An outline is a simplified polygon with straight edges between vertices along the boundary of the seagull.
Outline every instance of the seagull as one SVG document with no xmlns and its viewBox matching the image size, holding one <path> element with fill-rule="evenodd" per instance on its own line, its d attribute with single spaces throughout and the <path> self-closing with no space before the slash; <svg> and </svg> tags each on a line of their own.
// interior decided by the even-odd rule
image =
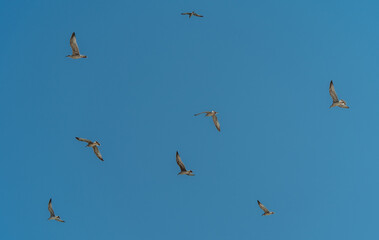
<svg viewBox="0 0 379 240">
<path fill-rule="evenodd" d="M 92 147 L 94 151 L 94 152 L 98 158 L 102 161 L 104 161 L 100 152 L 97 146 L 100 146 L 100 143 L 96 141 L 93 142 L 89 140 L 82 138 L 76 137 L 77 140 L 82 141 L 88 143 L 86 147 Z"/>
<path fill-rule="evenodd" d="M 267 216 L 273 214 L 274 214 L 274 212 L 270 212 L 263 204 L 262 205 L 258 199 L 257 201 L 259 206 L 264 212 L 265 213 L 261 215 L 263 216 Z"/>
<path fill-rule="evenodd" d="M 191 16 L 203 17 L 203 16 L 198 14 L 193 11 L 192 12 L 182 13 L 180 14 L 183 15 L 189 15 L 189 18 L 193 17 Z"/>
<path fill-rule="evenodd" d="M 333 81 L 330 82 L 329 92 L 332 98 L 333 102 L 333 104 L 329 107 L 331 108 L 337 106 L 343 108 L 349 108 L 346 104 L 346 102 L 345 101 L 341 99 L 341 100 L 338 99 L 334 86 Z"/>
<path fill-rule="evenodd" d="M 73 59 L 86 58 L 88 57 L 84 55 L 80 55 L 79 50 L 76 39 L 75 32 L 73 32 L 71 37 L 70 40 L 70 44 L 73 52 L 72 55 L 68 55 L 65 57 L 69 57 Z"/>
<path fill-rule="evenodd" d="M 48 205 L 48 209 L 50 213 L 50 218 L 47 220 L 55 220 L 61 222 L 66 222 L 62 220 L 61 220 L 60 216 L 55 216 L 52 206 L 52 199 L 50 198 Z"/>
<path fill-rule="evenodd" d="M 201 114 L 206 113 L 205 117 L 206 116 L 207 117 L 208 116 L 212 116 L 212 118 L 216 128 L 217 128 L 218 131 L 220 131 L 220 125 L 217 118 L 216 114 L 217 114 L 219 113 L 212 110 L 211 112 L 208 111 L 195 114 L 193 115 L 196 116 L 197 116 Z"/>
<path fill-rule="evenodd" d="M 192 172 L 194 171 L 190 170 L 187 171 L 179 155 L 178 151 L 176 151 L 176 161 L 181 170 L 182 171 L 177 174 L 179 175 L 183 175 L 194 176 L 194 175 Z"/>
</svg>

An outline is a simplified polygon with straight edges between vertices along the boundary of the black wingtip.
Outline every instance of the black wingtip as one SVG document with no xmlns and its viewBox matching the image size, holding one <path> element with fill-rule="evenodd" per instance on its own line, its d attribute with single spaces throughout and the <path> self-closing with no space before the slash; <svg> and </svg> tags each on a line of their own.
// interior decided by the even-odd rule
<svg viewBox="0 0 379 240">
<path fill-rule="evenodd" d="M 49 203 L 51 203 L 52 199 L 53 198 L 50 198 Z"/>
<path fill-rule="evenodd" d="M 260 204 L 260 201 L 258 200 L 257 199 L 257 203 Z"/>
<path fill-rule="evenodd" d="M 80 139 L 78 137 L 74 137 L 78 140 Z"/>
</svg>

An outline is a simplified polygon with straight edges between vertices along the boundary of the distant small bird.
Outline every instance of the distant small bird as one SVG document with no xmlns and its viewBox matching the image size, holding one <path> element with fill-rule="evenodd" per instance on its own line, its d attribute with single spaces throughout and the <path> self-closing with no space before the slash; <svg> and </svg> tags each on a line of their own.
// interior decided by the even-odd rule
<svg viewBox="0 0 379 240">
<path fill-rule="evenodd" d="M 68 55 L 65 57 L 69 57 L 73 59 L 86 58 L 88 57 L 84 55 L 80 55 L 79 50 L 76 39 L 75 32 L 73 32 L 71 37 L 70 40 L 70 44 L 73 52 L 72 55 Z"/>
<path fill-rule="evenodd" d="M 220 131 L 220 125 L 217 118 L 216 114 L 217 114 L 219 113 L 212 110 L 211 112 L 208 111 L 195 114 L 193 115 L 196 116 L 197 116 L 201 114 L 206 113 L 205 117 L 209 116 L 213 116 L 212 117 L 214 124 L 218 131 Z"/>
<path fill-rule="evenodd" d="M 176 152 L 176 161 L 181 170 L 182 171 L 177 174 L 179 175 L 183 175 L 194 176 L 193 172 L 194 171 L 190 170 L 187 171 L 184 164 L 183 163 L 177 150 Z"/>
<path fill-rule="evenodd" d="M 198 14 L 193 11 L 193 12 L 180 13 L 182 14 L 180 15 L 189 15 L 189 18 L 193 17 L 191 16 L 203 17 L 203 16 Z"/>
<path fill-rule="evenodd" d="M 76 137 L 77 140 L 82 141 L 88 143 L 86 147 L 92 147 L 94 151 L 94 152 L 98 158 L 102 161 L 104 161 L 100 152 L 97 146 L 100 146 L 100 143 L 96 141 L 93 142 L 89 140 L 82 138 Z"/>
<path fill-rule="evenodd" d="M 50 198 L 48 205 L 48 209 L 50 213 L 50 218 L 47 220 L 55 220 L 61 222 L 66 222 L 62 220 L 61 220 L 60 216 L 55 216 L 52 206 L 52 199 Z"/>
<path fill-rule="evenodd" d="M 257 201 L 259 206 L 264 212 L 265 213 L 261 215 L 263 216 L 267 216 L 273 214 L 274 214 L 274 212 L 270 212 L 263 204 L 262 205 L 258 199 Z"/>
<path fill-rule="evenodd" d="M 349 108 L 346 104 L 346 102 L 345 101 L 341 99 L 341 100 L 338 99 L 334 86 L 333 81 L 330 82 L 329 92 L 332 98 L 333 102 L 333 104 L 329 107 L 331 108 L 337 106 L 343 108 Z"/>
</svg>

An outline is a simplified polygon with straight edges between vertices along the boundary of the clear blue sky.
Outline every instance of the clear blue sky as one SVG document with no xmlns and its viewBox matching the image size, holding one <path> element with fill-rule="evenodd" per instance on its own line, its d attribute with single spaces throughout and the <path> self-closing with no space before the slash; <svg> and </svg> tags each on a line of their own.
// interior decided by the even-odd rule
<svg viewBox="0 0 379 240">
<path fill-rule="evenodd" d="M 0 79 L 0 142 L 1 156 L 0 179 L 0 238 L 8 240 L 31 239 L 142 239 L 267 240 L 378 239 L 377 218 L 379 211 L 378 170 L 379 92 L 379 30 L 379 3 L 375 1 L 273 1 L 176 0 L 164 1 L 66 1 L 4 1 L 0 9 L 1 32 Z M 332 102 L 328 89 L 330 80 L 334 81 L 338 96 L 346 101 L 351 109 L 329 108 Z M 105 162 L 99 161 L 92 151 L 76 140 L 76 136 L 99 141 Z M 74 60 L 64 57 L 71 53 L 69 38 L 75 30 L 81 54 L 89 55 L 87 59 Z M 195 112 L 218 110 L 221 132 L 216 131 L 210 118 L 194 117 Z M 178 150 L 187 168 L 194 170 L 195 177 L 179 176 L 174 154 Z M 53 198 L 53 208 L 67 223 L 47 221 L 49 214 L 47 208 L 49 198 Z M 256 203 L 257 199 L 277 214 L 263 218 Z M 194 10 L 204 15 L 203 19 L 180 16 L 181 12 Z"/>
</svg>

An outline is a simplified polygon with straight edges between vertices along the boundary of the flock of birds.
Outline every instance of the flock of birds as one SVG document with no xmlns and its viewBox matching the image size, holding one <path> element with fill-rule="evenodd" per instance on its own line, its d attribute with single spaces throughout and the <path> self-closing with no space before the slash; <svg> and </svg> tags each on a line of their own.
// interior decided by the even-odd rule
<svg viewBox="0 0 379 240">
<path fill-rule="evenodd" d="M 333 81 L 330 81 L 329 92 L 333 102 L 330 108 L 337 106 L 343 108 L 349 108 L 344 100 L 338 98 L 334 86 Z M 65 56 L 74 59 L 87 58 L 87 56 L 80 54 L 76 38 L 75 32 L 73 32 L 70 39 L 70 45 L 72 49 L 72 55 Z M 100 143 L 96 141 L 92 141 L 87 139 L 76 137 L 78 141 L 86 142 L 87 143 L 86 147 L 92 147 L 96 156 L 102 161 L 104 161 L 102 156 L 99 150 Z M 195 176 L 192 170 L 187 170 L 179 154 L 176 150 L 176 162 L 180 169 L 179 175 Z M 194 114 L 194 117 L 205 113 L 205 117 L 212 117 L 215 126 L 218 131 L 221 131 L 220 124 L 216 115 L 218 112 L 212 110 Z M 55 215 L 52 205 L 52 199 L 50 198 L 48 205 L 48 209 L 50 213 L 50 218 L 47 220 L 55 220 L 61 222 L 65 222 L 60 217 Z M 266 216 L 274 214 L 274 212 L 270 211 L 257 199 L 258 206 L 265 212 L 261 215 Z M 181 15 L 188 15 L 190 19 L 193 16 L 200 17 L 204 17 L 194 12 L 181 13 Z"/>
</svg>

